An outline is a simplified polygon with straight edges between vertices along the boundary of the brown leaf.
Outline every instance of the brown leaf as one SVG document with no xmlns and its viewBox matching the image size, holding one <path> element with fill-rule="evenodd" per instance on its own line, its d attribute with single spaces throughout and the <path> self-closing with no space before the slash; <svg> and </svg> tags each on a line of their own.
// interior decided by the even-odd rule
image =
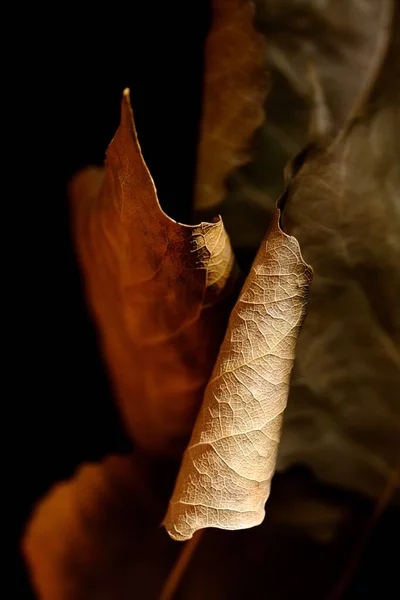
<svg viewBox="0 0 400 600">
<path fill-rule="evenodd" d="M 228 297 L 237 274 L 229 241 L 221 221 L 193 226 L 183 225 L 172 220 L 161 210 L 153 182 L 142 157 L 133 122 L 128 90 L 123 95 L 120 126 L 108 150 L 104 179 L 100 169 L 89 169 L 78 175 L 71 188 L 76 243 L 86 282 L 87 294 L 99 328 L 102 345 L 122 413 L 128 430 L 141 447 L 152 453 L 180 452 L 189 435 L 225 329 Z"/>
<path fill-rule="evenodd" d="M 288 205 L 284 214 L 285 228 L 299 239 L 304 256 L 315 268 L 315 276 L 310 295 L 309 315 L 299 342 L 278 464 L 283 469 L 295 463 L 307 464 L 323 480 L 378 498 L 400 464 L 400 196 L 400 42 L 400 10 L 398 6 L 392 44 L 380 77 L 364 113 L 327 150 L 312 153 L 290 185 Z"/>
<path fill-rule="evenodd" d="M 286 402 L 297 337 L 304 317 L 308 287 L 311 279 L 311 269 L 303 262 L 297 240 L 283 233 L 279 224 L 280 212 L 278 208 L 269 232 L 259 251 L 237 303 L 231 315 L 227 331 L 188 447 L 185 453 L 174 491 L 164 523 L 168 533 L 176 540 L 190 539 L 196 530 L 205 527 L 232 529 L 248 528 L 261 523 L 264 517 L 264 505 L 269 495 L 271 480 L 274 471 L 283 413 Z"/>
<path fill-rule="evenodd" d="M 213 10 L 213 19 L 212 28 L 206 42 L 205 57 L 205 72 L 202 120 L 197 169 L 194 204 L 197 209 L 211 208 L 221 202 L 226 193 L 225 178 L 236 168 L 249 160 L 249 141 L 254 132 L 264 119 L 263 105 L 266 92 L 266 79 L 264 73 L 264 48 L 263 37 L 253 28 L 254 6 L 250 0 L 214 0 L 212 4 Z"/>
</svg>

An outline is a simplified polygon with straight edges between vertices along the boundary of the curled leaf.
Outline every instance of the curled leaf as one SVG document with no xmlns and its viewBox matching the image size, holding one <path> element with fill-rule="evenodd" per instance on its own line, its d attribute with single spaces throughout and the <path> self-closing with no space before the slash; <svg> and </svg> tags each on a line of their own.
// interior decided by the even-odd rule
<svg viewBox="0 0 400 600">
<path fill-rule="evenodd" d="M 297 240 L 283 233 L 279 224 L 280 212 L 278 208 L 268 234 L 260 249 L 229 321 L 228 328 L 188 447 L 185 453 L 174 491 L 164 523 L 168 533 L 176 540 L 190 539 L 196 530 L 205 527 L 236 529 L 248 528 L 261 523 L 264 517 L 264 505 L 269 495 L 271 480 L 274 471 L 283 414 L 286 402 L 297 337 L 304 317 L 308 287 L 311 279 L 311 268 L 303 262 Z"/>
<path fill-rule="evenodd" d="M 249 160 L 249 141 L 253 133 L 261 124 L 264 118 L 263 106 L 266 90 L 264 68 L 264 47 L 263 36 L 256 31 L 253 24 L 254 18 L 254 4 L 249 0 L 214 0 L 212 4 L 213 14 L 212 27 L 206 42 L 205 71 L 201 132 L 198 156 L 194 204 L 197 210 L 211 208 L 221 202 L 225 194 L 225 178 L 236 168 Z"/>
<path fill-rule="evenodd" d="M 89 169 L 78 175 L 71 187 L 76 245 L 84 273 L 88 298 L 99 328 L 101 341 L 119 404 L 128 430 L 138 444 L 149 452 L 161 454 L 179 452 L 187 441 L 224 332 L 229 308 L 229 297 L 236 274 L 230 243 L 221 221 L 193 226 L 183 225 L 172 220 L 161 210 L 153 182 L 142 157 L 134 126 L 128 91 L 123 94 L 120 126 L 108 149 L 104 175 L 100 169 Z"/>
</svg>

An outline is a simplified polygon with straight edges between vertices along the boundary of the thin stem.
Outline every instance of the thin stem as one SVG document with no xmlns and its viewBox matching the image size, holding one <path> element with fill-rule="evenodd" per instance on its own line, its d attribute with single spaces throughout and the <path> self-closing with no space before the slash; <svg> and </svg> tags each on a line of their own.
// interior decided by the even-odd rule
<svg viewBox="0 0 400 600">
<path fill-rule="evenodd" d="M 356 543 L 346 569 L 341 577 L 329 595 L 327 600 L 339 600 L 343 595 L 350 584 L 357 569 L 362 559 L 363 554 L 369 538 L 391 500 L 399 480 L 399 473 L 395 471 L 389 479 L 378 500 L 371 516 L 368 520 L 365 527 Z"/>
<path fill-rule="evenodd" d="M 181 582 L 183 576 L 198 544 L 202 536 L 204 529 L 197 531 L 190 540 L 186 542 L 172 569 L 169 574 L 162 591 L 159 600 L 172 600 Z"/>
</svg>

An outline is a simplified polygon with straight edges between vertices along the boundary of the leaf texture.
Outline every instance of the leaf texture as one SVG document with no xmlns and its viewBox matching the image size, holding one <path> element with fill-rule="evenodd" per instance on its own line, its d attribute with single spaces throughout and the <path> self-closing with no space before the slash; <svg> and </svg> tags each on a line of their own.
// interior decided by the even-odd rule
<svg viewBox="0 0 400 600">
<path fill-rule="evenodd" d="M 264 505 L 269 495 L 271 480 L 274 471 L 283 413 L 286 403 L 296 341 L 305 313 L 307 292 L 311 277 L 311 268 L 303 262 L 297 241 L 283 233 L 279 226 L 280 210 L 277 209 L 271 228 L 261 247 L 235 307 L 232 312 L 226 334 L 188 447 L 185 453 L 174 491 L 164 523 L 169 534 L 176 540 L 190 539 L 196 530 L 206 527 L 217 527 L 225 529 L 243 529 L 262 523 L 264 516 Z"/>
<path fill-rule="evenodd" d="M 261 124 L 264 118 L 263 104 L 266 93 L 266 78 L 264 72 L 264 38 L 254 29 L 254 4 L 249 0 L 214 0 L 212 4 L 213 14 L 212 27 L 206 42 L 205 55 L 205 70 L 202 120 L 195 189 L 195 208 L 200 209 L 211 208 L 221 202 L 226 193 L 225 179 L 236 168 L 249 160 L 249 141 L 254 132 Z"/>
<path fill-rule="evenodd" d="M 284 213 L 285 229 L 298 238 L 305 257 L 315 268 L 315 276 L 310 295 L 309 315 L 299 343 L 278 465 L 282 470 L 296 463 L 306 464 L 323 480 L 378 498 L 400 466 L 400 145 L 400 10 L 398 6 L 391 46 L 384 67 L 365 111 L 327 150 L 312 153 L 290 185 L 287 208 Z"/>
<path fill-rule="evenodd" d="M 89 169 L 77 176 L 71 187 L 76 246 L 84 273 L 88 298 L 98 326 L 103 349 L 118 401 L 128 430 L 141 447 L 154 454 L 179 453 L 186 444 L 222 339 L 230 306 L 229 298 L 237 277 L 232 251 L 222 221 L 191 226 L 183 225 L 172 220 L 161 210 L 153 182 L 142 157 L 134 126 L 128 91 L 123 94 L 120 126 L 108 149 L 104 176 L 100 169 Z"/>
</svg>

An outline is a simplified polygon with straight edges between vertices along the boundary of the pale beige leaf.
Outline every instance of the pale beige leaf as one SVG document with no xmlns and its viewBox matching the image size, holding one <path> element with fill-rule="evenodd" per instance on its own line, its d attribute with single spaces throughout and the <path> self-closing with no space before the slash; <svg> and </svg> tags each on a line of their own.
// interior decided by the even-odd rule
<svg viewBox="0 0 400 600">
<path fill-rule="evenodd" d="M 198 209 L 211 208 L 221 202 L 225 194 L 225 178 L 236 168 L 249 160 L 249 141 L 256 128 L 261 125 L 264 118 L 263 104 L 266 93 L 266 77 L 264 71 L 264 37 L 256 31 L 253 24 L 254 18 L 254 6 L 252 0 L 213 0 L 212 5 L 213 16 L 212 27 L 206 42 L 205 55 L 205 73 L 200 144 L 199 144 L 194 206 Z"/>
<path fill-rule="evenodd" d="M 175 222 L 161 210 L 154 185 L 143 159 L 134 126 L 128 91 L 123 95 L 120 127 L 108 149 L 105 170 L 87 169 L 76 177 L 71 186 L 74 229 L 77 249 L 84 275 L 88 299 L 96 320 L 104 353 L 118 402 L 128 431 L 141 447 L 154 454 L 181 453 L 187 442 L 224 333 L 228 314 L 232 303 L 229 298 L 237 275 L 230 243 L 221 221 L 190 226 Z"/>
<path fill-rule="evenodd" d="M 275 466 L 283 413 L 286 403 L 297 338 L 305 313 L 307 293 L 311 277 L 311 268 L 304 263 L 296 239 L 283 233 L 279 224 L 280 212 L 278 208 L 269 232 L 261 246 L 238 301 L 231 315 L 227 331 L 188 447 L 185 453 L 175 488 L 164 523 L 168 533 L 176 540 L 190 539 L 196 530 L 206 527 L 237 529 L 247 528 L 261 523 L 264 517 L 264 505 L 268 497 Z"/>
</svg>

